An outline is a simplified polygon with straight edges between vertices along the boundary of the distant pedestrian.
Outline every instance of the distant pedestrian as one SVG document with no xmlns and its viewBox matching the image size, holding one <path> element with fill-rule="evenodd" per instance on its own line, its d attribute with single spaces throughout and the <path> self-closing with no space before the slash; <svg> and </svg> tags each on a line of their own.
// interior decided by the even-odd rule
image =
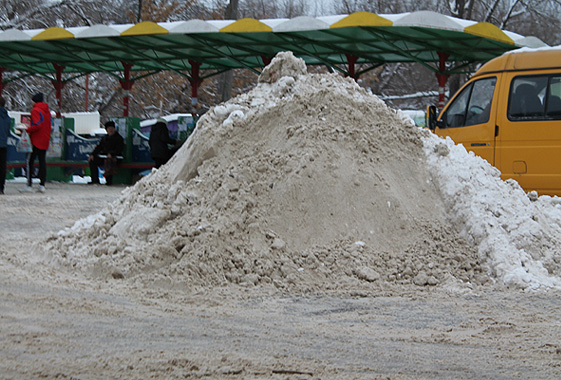
<svg viewBox="0 0 561 380">
<path fill-rule="evenodd" d="M 6 109 L 5 108 L 5 99 L 0 96 L 0 195 L 4 194 L 5 186 L 6 173 L 7 163 L 7 141 L 10 130 L 11 122 L 10 118 Z"/>
<path fill-rule="evenodd" d="M 103 136 L 99 143 L 93 150 L 88 159 L 91 176 L 91 182 L 88 184 L 99 184 L 99 172 L 98 167 L 102 166 L 105 170 L 106 185 L 112 185 L 113 181 L 113 176 L 116 171 L 118 157 L 122 157 L 125 146 L 124 138 L 117 132 L 115 122 L 113 121 L 109 121 L 105 123 L 107 135 Z"/>
<path fill-rule="evenodd" d="M 42 93 L 38 93 L 32 96 L 33 106 L 31 112 L 31 120 L 30 125 L 26 130 L 30 138 L 32 146 L 32 152 L 28 154 L 26 166 L 27 186 L 19 191 L 24 192 L 32 192 L 32 181 L 35 158 L 38 158 L 39 164 L 38 176 L 40 181 L 38 192 L 45 192 L 46 174 L 46 153 L 49 147 L 51 132 L 51 115 L 48 105 L 43 101 L 44 97 Z"/>
<path fill-rule="evenodd" d="M 177 140 L 171 138 L 167 126 L 167 121 L 161 117 L 151 129 L 149 140 L 151 158 L 154 160 L 156 168 L 158 168 L 166 163 L 172 156 L 175 151 L 172 147 L 177 144 Z"/>
</svg>

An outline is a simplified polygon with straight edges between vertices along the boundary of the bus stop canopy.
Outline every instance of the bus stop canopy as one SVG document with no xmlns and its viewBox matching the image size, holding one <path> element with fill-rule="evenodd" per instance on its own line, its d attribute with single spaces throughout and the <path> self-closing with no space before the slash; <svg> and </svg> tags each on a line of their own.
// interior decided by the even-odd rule
<svg viewBox="0 0 561 380">
<path fill-rule="evenodd" d="M 410 13 L 377 15 L 367 12 L 313 18 L 305 16 L 288 19 L 193 20 L 161 23 L 145 22 L 134 24 L 19 30 L 13 29 L 0 32 L 0 72 L 12 72 L 8 81 L 0 81 L 0 92 L 4 83 L 32 74 L 46 76 L 57 85 L 81 75 L 97 72 L 105 72 L 118 77 L 126 91 L 136 79 L 162 71 L 171 70 L 187 77 L 192 84 L 194 97 L 201 80 L 233 68 L 245 68 L 258 72 L 280 51 L 291 51 L 310 65 L 326 65 L 354 78 L 387 62 L 418 62 L 444 78 L 452 73 L 465 71 L 470 64 L 481 63 L 512 49 L 545 46 L 539 39 L 501 30 L 489 23 L 464 20 L 428 11 Z"/>
</svg>

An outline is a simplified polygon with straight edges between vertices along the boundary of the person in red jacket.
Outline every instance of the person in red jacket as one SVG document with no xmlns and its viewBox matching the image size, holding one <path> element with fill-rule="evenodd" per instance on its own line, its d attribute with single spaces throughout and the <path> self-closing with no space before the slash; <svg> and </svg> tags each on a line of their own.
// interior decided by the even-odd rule
<svg viewBox="0 0 561 380">
<path fill-rule="evenodd" d="M 32 96 L 33 106 L 31 113 L 31 122 L 26 131 L 29 135 L 32 145 L 32 151 L 28 156 L 26 167 L 27 182 L 27 186 L 20 191 L 26 192 L 30 192 L 32 185 L 32 175 L 35 158 L 38 158 L 39 166 L 38 176 L 40 181 L 38 192 L 45 192 L 46 172 L 46 153 L 49 147 L 51 132 L 51 115 L 47 103 L 43 102 L 43 93 L 38 93 Z"/>
</svg>

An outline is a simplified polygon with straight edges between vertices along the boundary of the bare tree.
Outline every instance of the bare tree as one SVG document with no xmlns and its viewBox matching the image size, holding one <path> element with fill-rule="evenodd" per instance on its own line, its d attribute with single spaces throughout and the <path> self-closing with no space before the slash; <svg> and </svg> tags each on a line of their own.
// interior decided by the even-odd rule
<svg viewBox="0 0 561 380">
<path fill-rule="evenodd" d="M 306 14 L 307 8 L 305 0 L 285 0 L 281 2 L 281 6 L 283 10 L 283 14 L 278 16 L 281 17 L 294 18 Z"/>
</svg>

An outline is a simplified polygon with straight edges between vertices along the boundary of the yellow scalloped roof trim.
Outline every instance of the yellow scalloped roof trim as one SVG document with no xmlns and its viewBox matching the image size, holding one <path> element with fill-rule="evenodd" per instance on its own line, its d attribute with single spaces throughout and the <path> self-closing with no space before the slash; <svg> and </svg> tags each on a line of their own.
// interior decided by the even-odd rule
<svg viewBox="0 0 561 380">
<path fill-rule="evenodd" d="M 250 18 L 244 18 L 239 20 L 238 20 L 227 26 L 221 29 L 220 28 L 220 32 L 231 33 L 240 33 L 263 32 L 272 32 L 272 28 L 261 22 L 257 20 Z"/>
<path fill-rule="evenodd" d="M 73 34 L 65 29 L 58 27 L 52 27 L 47 29 L 31 38 L 34 40 L 48 40 L 67 39 L 71 39 L 75 37 Z"/>
<path fill-rule="evenodd" d="M 376 14 L 369 12 L 357 12 L 351 14 L 348 16 L 331 25 L 330 28 L 356 27 L 365 26 L 378 27 L 382 26 L 383 27 L 393 26 L 393 22 Z"/>
<path fill-rule="evenodd" d="M 162 27 L 156 23 L 149 21 L 144 21 L 146 22 L 141 22 L 135 25 L 121 33 L 121 36 L 132 36 L 147 35 L 164 34 L 168 34 L 169 32 L 168 30 Z"/>
<path fill-rule="evenodd" d="M 501 29 L 494 25 L 490 23 L 484 22 L 481 22 L 465 28 L 464 32 L 474 35 L 490 39 L 509 44 L 514 45 L 514 41 L 504 33 Z"/>
</svg>

